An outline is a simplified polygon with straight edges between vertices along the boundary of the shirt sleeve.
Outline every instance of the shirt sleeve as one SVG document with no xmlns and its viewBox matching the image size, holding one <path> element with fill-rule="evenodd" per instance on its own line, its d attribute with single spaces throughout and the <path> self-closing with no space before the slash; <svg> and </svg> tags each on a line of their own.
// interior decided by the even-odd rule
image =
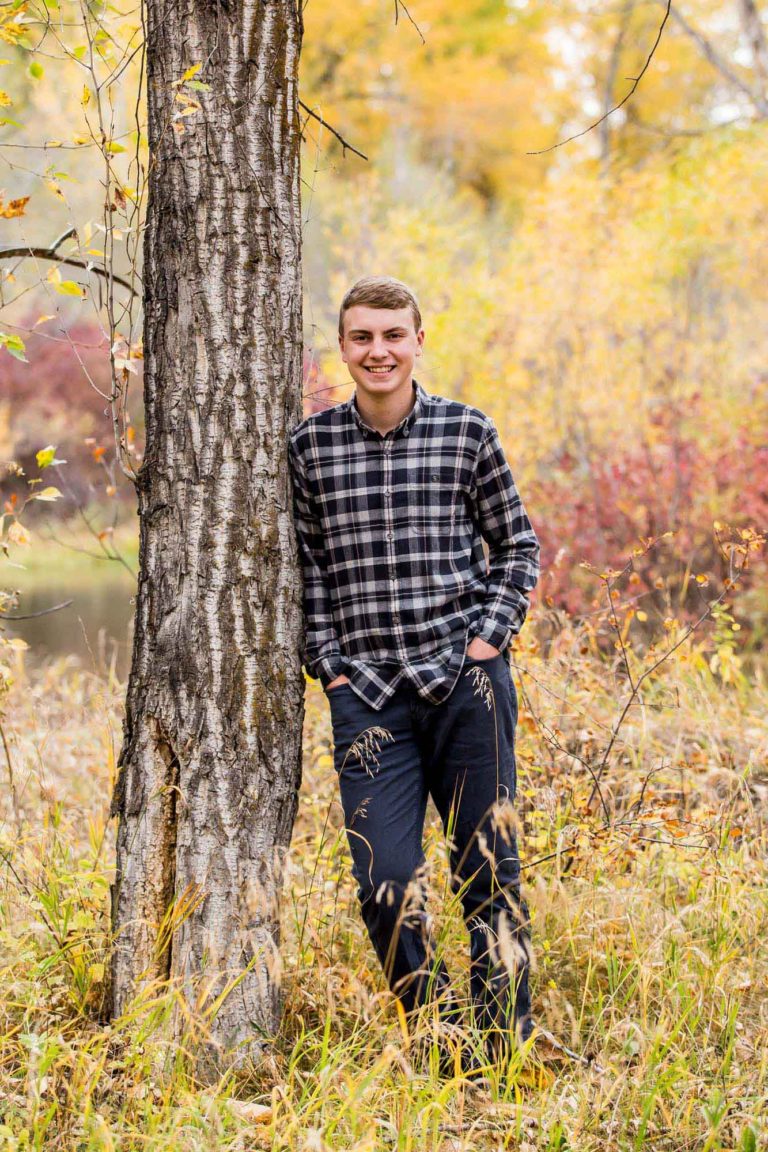
<svg viewBox="0 0 768 1152">
<path fill-rule="evenodd" d="M 529 594 L 536 585 L 540 570 L 539 564 L 540 546 L 517 489 L 494 424 L 491 419 L 480 444 L 476 467 L 474 498 L 474 512 L 479 529 L 489 548 L 487 587 L 482 616 L 469 631 L 469 639 L 479 637 L 503 652 L 523 626 L 529 606 Z"/>
<path fill-rule="evenodd" d="M 319 678 L 324 688 L 346 670 L 346 662 L 341 652 L 333 618 L 326 571 L 326 555 L 320 521 L 316 511 L 300 452 L 295 442 L 289 440 L 289 457 L 292 475 L 294 520 L 302 569 L 304 590 L 305 638 L 304 665 L 309 676 L 314 679 Z"/>
</svg>

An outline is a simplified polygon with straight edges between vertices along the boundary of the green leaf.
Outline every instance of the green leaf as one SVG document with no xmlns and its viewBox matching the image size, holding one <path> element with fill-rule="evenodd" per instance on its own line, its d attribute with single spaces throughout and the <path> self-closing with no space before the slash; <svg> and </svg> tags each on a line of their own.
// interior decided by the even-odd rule
<svg viewBox="0 0 768 1152">
<path fill-rule="evenodd" d="M 19 336 L 7 334 L 0 332 L 0 347 L 4 347 L 13 357 L 23 362 L 28 362 L 25 352 L 25 345 L 23 341 Z"/>
<path fill-rule="evenodd" d="M 52 502 L 62 497 L 60 490 L 55 487 L 51 486 L 33 494 L 30 498 L 47 502 Z"/>
<path fill-rule="evenodd" d="M 41 64 L 34 60 L 29 67 L 29 74 L 35 79 L 41 79 L 44 75 L 44 70 Z"/>
<path fill-rule="evenodd" d="M 740 1152 L 756 1152 L 757 1147 L 755 1134 L 753 1129 L 751 1127 L 747 1127 L 743 1132 L 740 1147 Z"/>
<path fill-rule="evenodd" d="M 207 91 L 211 90 L 211 85 L 201 81 L 195 80 L 186 81 L 186 87 L 198 90 Z"/>
</svg>

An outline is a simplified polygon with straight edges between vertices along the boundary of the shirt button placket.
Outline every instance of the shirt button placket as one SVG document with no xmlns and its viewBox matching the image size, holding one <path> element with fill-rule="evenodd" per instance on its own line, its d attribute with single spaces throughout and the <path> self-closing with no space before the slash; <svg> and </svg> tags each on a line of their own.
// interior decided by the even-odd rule
<svg viewBox="0 0 768 1152">
<path fill-rule="evenodd" d="M 393 441 L 388 439 L 383 441 L 383 490 L 385 514 L 385 536 L 387 543 L 387 560 L 390 595 L 390 608 L 393 630 L 401 659 L 407 658 L 405 639 L 401 625 L 398 601 L 396 573 L 396 552 L 393 507 L 392 506 L 392 449 Z"/>
</svg>

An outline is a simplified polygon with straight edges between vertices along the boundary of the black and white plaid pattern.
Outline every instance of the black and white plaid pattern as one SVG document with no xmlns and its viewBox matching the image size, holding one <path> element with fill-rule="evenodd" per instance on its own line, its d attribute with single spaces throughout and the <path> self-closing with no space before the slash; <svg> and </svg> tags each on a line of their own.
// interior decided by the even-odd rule
<svg viewBox="0 0 768 1152">
<path fill-rule="evenodd" d="M 477 635 L 503 652 L 523 625 L 539 571 L 539 543 L 524 508 L 491 418 L 472 406 L 428 393 L 414 380 L 415 404 L 403 421 L 384 436 L 364 424 L 354 398 L 303 420 L 289 436 L 295 519 L 303 570 L 306 625 L 305 668 L 325 686 L 343 672 L 359 695 L 377 711 L 406 677 L 424 699 L 437 704 L 450 694 L 463 665 L 467 644 Z M 490 548 L 487 565 L 481 536 Z"/>
</svg>

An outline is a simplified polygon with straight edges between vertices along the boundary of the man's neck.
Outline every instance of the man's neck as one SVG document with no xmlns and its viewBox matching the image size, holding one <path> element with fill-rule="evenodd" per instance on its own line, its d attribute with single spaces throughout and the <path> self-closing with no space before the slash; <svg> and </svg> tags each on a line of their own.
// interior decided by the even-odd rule
<svg viewBox="0 0 768 1152">
<path fill-rule="evenodd" d="M 416 395 L 413 379 L 411 379 L 408 390 L 378 397 L 362 397 L 359 388 L 355 392 L 355 400 L 360 415 L 365 424 L 374 429 L 383 435 L 399 425 L 412 409 L 415 403 Z"/>
</svg>

